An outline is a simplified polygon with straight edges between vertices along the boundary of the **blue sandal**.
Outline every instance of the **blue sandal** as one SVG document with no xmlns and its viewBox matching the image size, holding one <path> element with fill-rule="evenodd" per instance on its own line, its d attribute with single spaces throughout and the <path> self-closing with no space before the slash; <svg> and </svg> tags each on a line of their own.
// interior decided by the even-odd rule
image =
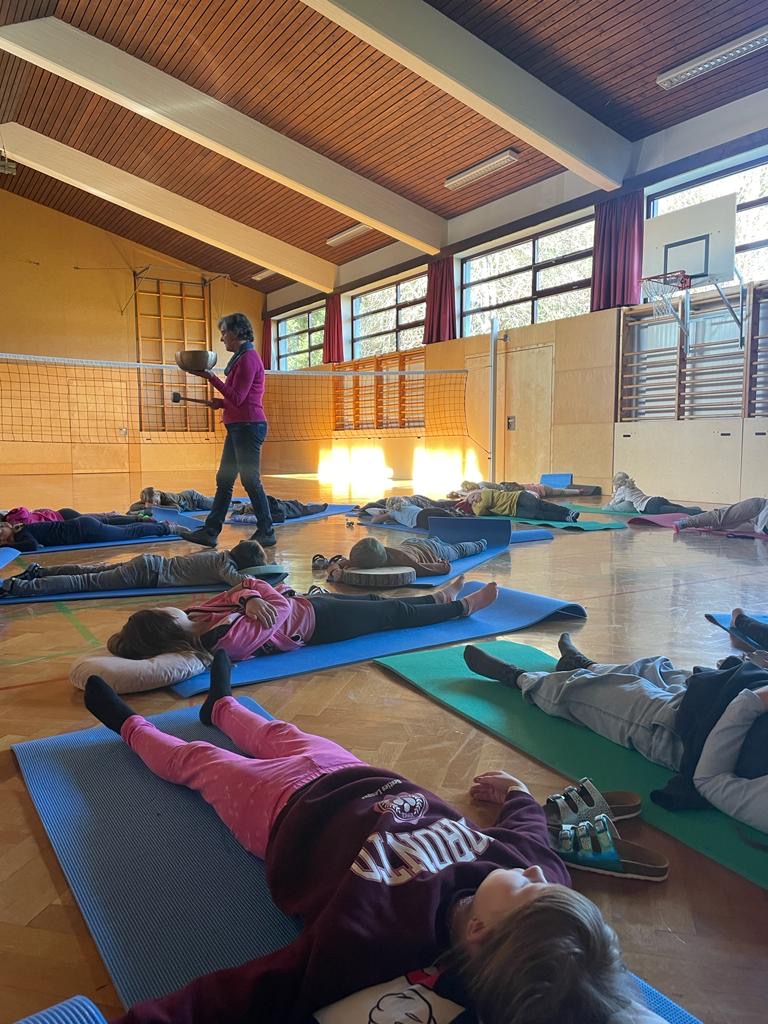
<svg viewBox="0 0 768 1024">
<path fill-rule="evenodd" d="M 596 815 L 594 822 L 584 821 L 574 825 L 561 825 L 558 831 L 550 831 L 552 847 L 570 868 L 606 875 L 616 875 L 624 878 L 658 882 L 667 880 L 669 866 L 668 861 L 660 854 L 639 845 L 621 839 L 615 826 L 607 815 Z"/>
</svg>

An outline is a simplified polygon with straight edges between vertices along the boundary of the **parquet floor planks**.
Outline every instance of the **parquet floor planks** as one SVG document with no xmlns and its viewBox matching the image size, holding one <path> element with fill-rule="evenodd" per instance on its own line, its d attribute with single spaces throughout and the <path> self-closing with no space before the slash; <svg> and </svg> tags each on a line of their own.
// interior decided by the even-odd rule
<svg viewBox="0 0 768 1024">
<path fill-rule="evenodd" d="M 131 611 L 147 599 L 16 606 L 0 610 L 0 1024 L 5 1024 L 78 992 L 93 998 L 107 1016 L 119 1013 L 119 1003 L 29 799 L 9 748 L 14 741 L 90 726 L 92 722 L 66 677 L 70 662 L 79 654 L 98 647 Z M 737 603 L 762 612 L 768 579 L 768 543 L 686 536 L 648 527 L 581 535 L 556 532 L 554 542 L 518 547 L 479 568 L 474 577 L 581 602 L 588 608 L 589 620 L 574 630 L 579 644 L 598 660 L 618 661 L 663 652 L 682 665 L 710 664 L 731 651 L 728 635 L 705 622 L 703 612 L 728 610 Z M 628 966 L 709 1024 L 764 1024 L 768 1002 L 768 893 L 640 822 L 625 823 L 624 836 L 662 849 L 672 864 L 669 882 L 657 887 L 578 873 L 576 885 L 598 903 L 619 933 Z M 525 779 L 540 799 L 562 786 L 563 778 L 435 705 L 368 663 L 244 688 L 275 714 L 337 740 L 365 759 L 385 765 L 445 795 L 481 823 L 489 821 L 485 810 L 471 805 L 465 791 L 475 773 L 502 766 Z M 345 528 L 343 516 L 281 529 L 274 559 L 292 565 L 292 583 L 300 590 L 324 577 L 311 571 L 311 554 L 343 551 L 367 530 Z M 56 505 L 57 491 L 38 478 L 33 496 L 22 480 L 5 479 L 0 490 L 0 503 Z M 90 477 L 79 485 L 90 507 L 127 503 L 126 482 Z M 268 479 L 269 492 L 289 497 L 346 500 L 308 479 Z M 136 709 L 148 715 L 180 704 L 175 695 L 160 691 L 134 697 Z M 518 635 L 520 640 L 553 651 L 561 625 L 547 623 Z M 211 480 L 168 477 L 154 483 L 210 489 Z M 78 501 L 78 482 L 57 493 L 61 504 Z M 101 551 L 110 562 L 133 555 L 134 548 Z M 47 563 L 72 561 L 72 552 L 44 556 Z M 227 528 L 221 543 L 242 538 L 243 529 Z M 401 534 L 386 532 L 386 543 L 396 543 Z M 151 603 L 169 603 L 159 595 Z"/>
</svg>

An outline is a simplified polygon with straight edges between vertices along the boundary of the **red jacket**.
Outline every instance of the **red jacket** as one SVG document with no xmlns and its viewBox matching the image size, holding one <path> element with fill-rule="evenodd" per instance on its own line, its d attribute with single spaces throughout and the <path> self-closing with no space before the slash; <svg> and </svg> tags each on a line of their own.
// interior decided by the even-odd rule
<svg viewBox="0 0 768 1024">
<path fill-rule="evenodd" d="M 173 995 L 136 1005 L 117 1024 L 299 1024 L 314 1012 L 346 996 L 409 971 L 415 963 L 432 963 L 449 945 L 450 914 L 457 900 L 474 892 L 493 869 L 540 865 L 549 881 L 570 885 L 565 865 L 550 848 L 545 814 L 529 793 L 511 792 L 500 810 L 496 825 L 483 831 L 435 795 L 387 771 L 360 764 L 322 777 L 294 796 L 281 813 L 270 838 L 266 861 L 268 882 L 276 905 L 287 914 L 303 917 L 305 929 L 293 944 L 244 965 L 202 976 Z"/>
<path fill-rule="evenodd" d="M 245 422 L 267 422 L 263 404 L 263 397 L 265 386 L 265 371 L 260 355 L 254 350 L 246 350 L 237 360 L 227 378 L 223 380 L 211 372 L 206 375 L 208 381 L 224 398 L 220 400 L 215 400 L 217 408 L 223 408 L 223 424 Z"/>
</svg>

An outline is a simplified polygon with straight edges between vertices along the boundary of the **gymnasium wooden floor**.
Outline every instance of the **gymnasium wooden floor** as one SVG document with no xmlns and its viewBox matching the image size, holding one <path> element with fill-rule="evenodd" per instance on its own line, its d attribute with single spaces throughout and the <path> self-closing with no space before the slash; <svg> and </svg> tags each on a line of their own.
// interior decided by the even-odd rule
<svg viewBox="0 0 768 1024">
<path fill-rule="evenodd" d="M 77 655 L 97 648 L 140 602 L 110 600 L 8 607 L 0 615 L 0 1024 L 5 1024 L 78 992 L 91 997 L 108 1017 L 120 1011 L 119 1003 L 29 799 L 9 747 L 16 741 L 91 726 L 80 695 L 67 681 L 68 666 Z M 731 650 L 728 635 L 705 622 L 703 612 L 728 610 L 736 604 L 764 611 L 768 572 L 768 543 L 675 535 L 666 530 L 631 528 L 584 535 L 557 533 L 552 543 L 516 548 L 482 567 L 472 576 L 584 603 L 590 618 L 574 632 L 581 647 L 601 661 L 620 661 L 663 652 L 684 666 L 713 663 Z M 576 885 L 596 901 L 617 930 L 629 967 L 709 1024 L 764 1024 L 768 1002 L 768 893 L 637 821 L 622 829 L 624 837 L 662 849 L 672 864 L 667 884 L 651 885 L 577 874 Z M 387 766 L 446 796 L 481 823 L 489 818 L 464 795 L 475 773 L 500 766 L 527 780 L 537 798 L 561 788 L 564 779 L 436 706 L 371 665 L 365 664 L 247 688 L 269 711 L 337 740 L 365 759 Z M 69 480 L 5 478 L 0 486 L 0 507 L 18 503 L 69 504 L 84 508 L 127 507 L 128 484 L 123 478 L 82 477 L 71 492 Z M 335 554 L 368 531 L 347 529 L 342 517 L 281 529 L 274 559 L 292 565 L 292 582 L 299 590 L 324 577 L 311 571 L 312 553 Z M 314 500 L 346 500 L 309 479 L 267 479 L 269 493 Z M 136 708 L 146 715 L 180 705 L 174 695 L 161 691 L 135 697 Z M 520 640 L 554 652 L 560 624 L 544 625 L 519 634 Z M 173 489 L 192 485 L 210 493 L 210 479 L 165 479 L 130 483 L 131 493 L 149 482 Z M 109 562 L 132 555 L 135 548 L 108 550 Z M 221 542 L 243 537 L 243 529 L 227 528 Z M 71 560 L 70 553 L 46 556 L 46 564 Z M 160 543 L 149 550 L 171 551 Z"/>
</svg>

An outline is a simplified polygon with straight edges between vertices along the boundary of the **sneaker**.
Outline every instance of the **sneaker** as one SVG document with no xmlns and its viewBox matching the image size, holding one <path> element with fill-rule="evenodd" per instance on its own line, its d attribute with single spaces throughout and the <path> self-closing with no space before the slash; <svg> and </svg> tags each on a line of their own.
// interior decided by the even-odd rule
<svg viewBox="0 0 768 1024">
<path fill-rule="evenodd" d="M 579 519 L 580 513 L 577 511 L 569 510 L 566 520 L 568 522 L 575 522 Z"/>
<path fill-rule="evenodd" d="M 308 514 L 312 515 L 319 514 L 327 510 L 328 506 L 328 503 L 309 503 L 306 507 L 310 510 Z"/>
<path fill-rule="evenodd" d="M 307 591 L 306 594 L 307 597 L 329 594 L 330 592 L 328 589 L 316 584 L 312 584 Z"/>
<path fill-rule="evenodd" d="M 212 547 L 216 547 L 217 543 L 217 536 L 207 529 L 202 528 L 192 531 L 184 527 L 179 527 L 176 532 L 185 540 L 203 546 Z"/>
<path fill-rule="evenodd" d="M 32 563 L 21 572 L 15 575 L 12 579 L 25 580 L 34 580 L 40 577 L 41 569 L 41 565 L 38 563 Z"/>
<path fill-rule="evenodd" d="M 264 547 L 271 547 L 277 544 L 276 536 L 274 532 L 266 533 L 257 530 L 249 539 L 257 541 Z"/>
</svg>

